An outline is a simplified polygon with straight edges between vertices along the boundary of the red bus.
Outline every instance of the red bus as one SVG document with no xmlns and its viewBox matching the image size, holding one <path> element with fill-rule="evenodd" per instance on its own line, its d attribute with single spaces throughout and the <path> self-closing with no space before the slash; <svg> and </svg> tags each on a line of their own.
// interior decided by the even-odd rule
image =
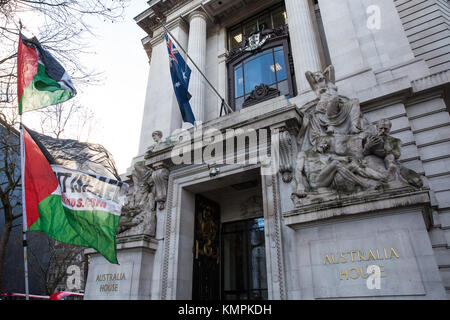
<svg viewBox="0 0 450 320">
<path fill-rule="evenodd" d="M 29 294 L 29 299 L 32 300 L 82 300 L 85 294 L 65 291 L 61 291 L 63 292 L 57 292 L 51 295 L 52 296 L 35 295 Z M 26 294 L 18 293 L 11 293 L 5 292 L 7 293 L 1 293 L 0 296 L 0 300 L 25 300 L 26 298 Z"/>
</svg>

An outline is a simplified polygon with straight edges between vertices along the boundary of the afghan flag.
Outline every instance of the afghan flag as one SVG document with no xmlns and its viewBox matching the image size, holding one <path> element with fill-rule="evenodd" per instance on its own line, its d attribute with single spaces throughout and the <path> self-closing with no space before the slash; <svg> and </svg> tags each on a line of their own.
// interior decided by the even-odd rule
<svg viewBox="0 0 450 320">
<path fill-rule="evenodd" d="M 36 230 L 44 233 L 56 240 L 61 242 L 95 249 L 105 257 L 109 262 L 117 264 L 116 247 L 116 232 L 118 225 L 122 206 L 128 186 L 123 182 L 95 174 L 72 169 L 55 164 L 51 154 L 35 136 L 33 132 L 23 127 L 24 151 L 24 176 L 25 202 L 28 230 L 32 231 Z"/>
<path fill-rule="evenodd" d="M 68 100 L 76 95 L 76 91 L 69 76 L 65 70 L 61 65 L 48 51 L 44 49 L 36 38 L 28 39 L 20 34 L 18 50 L 17 76 L 18 84 L 19 114 L 29 111 L 64 102 Z"/>
</svg>

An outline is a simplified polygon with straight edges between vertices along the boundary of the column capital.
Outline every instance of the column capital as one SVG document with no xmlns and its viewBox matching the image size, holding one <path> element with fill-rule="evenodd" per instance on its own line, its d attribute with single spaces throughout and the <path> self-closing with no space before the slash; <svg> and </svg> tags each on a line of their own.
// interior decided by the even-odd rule
<svg viewBox="0 0 450 320">
<path fill-rule="evenodd" d="M 181 17 L 176 17 L 176 18 L 172 20 L 166 24 L 166 27 L 171 31 L 178 27 L 182 29 L 187 33 L 188 31 L 188 27 L 186 21 Z"/>
<path fill-rule="evenodd" d="M 189 24 L 192 20 L 193 19 L 197 17 L 203 18 L 203 20 L 207 21 L 208 17 L 207 13 L 203 11 L 203 10 L 199 8 L 192 12 L 187 15 L 187 19 L 189 22 Z"/>
<path fill-rule="evenodd" d="M 152 47 L 152 48 L 156 46 L 162 42 L 164 41 L 164 34 L 165 33 L 161 32 L 155 35 L 147 41 L 148 45 Z"/>
<path fill-rule="evenodd" d="M 180 17 L 178 17 L 166 23 L 166 26 L 168 30 L 172 32 L 177 28 L 181 28 L 184 32 L 188 33 L 188 28 L 186 22 Z M 153 47 L 154 47 L 164 41 L 165 41 L 164 36 L 164 30 L 161 26 L 154 34 L 153 37 L 149 38 L 150 39 L 146 41 Z"/>
</svg>

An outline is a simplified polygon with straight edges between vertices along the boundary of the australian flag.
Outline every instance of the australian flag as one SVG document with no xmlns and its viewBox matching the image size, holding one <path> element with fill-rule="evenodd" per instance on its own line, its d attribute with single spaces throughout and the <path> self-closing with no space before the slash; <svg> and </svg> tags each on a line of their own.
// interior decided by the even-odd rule
<svg viewBox="0 0 450 320">
<path fill-rule="evenodd" d="M 170 69 L 173 85 L 183 120 L 184 122 L 188 122 L 194 125 L 195 119 L 189 101 L 191 99 L 191 95 L 188 91 L 189 82 L 191 73 L 191 70 L 167 34 L 165 34 L 165 37 L 169 55 Z"/>
</svg>

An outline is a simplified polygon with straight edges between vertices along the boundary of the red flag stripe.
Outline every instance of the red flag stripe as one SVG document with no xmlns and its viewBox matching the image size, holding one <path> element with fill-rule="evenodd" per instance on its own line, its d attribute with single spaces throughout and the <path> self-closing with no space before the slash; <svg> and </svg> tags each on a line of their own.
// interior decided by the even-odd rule
<svg viewBox="0 0 450 320">
<path fill-rule="evenodd" d="M 37 72 L 38 60 L 38 55 L 36 50 L 27 46 L 23 44 L 22 38 L 20 36 L 19 41 L 18 52 L 17 73 L 18 99 L 21 98 L 25 89 L 32 81 L 34 76 Z"/>
<path fill-rule="evenodd" d="M 57 179 L 50 165 L 40 149 L 36 144 L 27 131 L 24 128 L 25 162 L 25 199 L 26 203 L 27 225 L 28 228 L 34 224 L 39 217 L 38 204 L 50 195 L 57 189 L 58 185 Z"/>
</svg>

